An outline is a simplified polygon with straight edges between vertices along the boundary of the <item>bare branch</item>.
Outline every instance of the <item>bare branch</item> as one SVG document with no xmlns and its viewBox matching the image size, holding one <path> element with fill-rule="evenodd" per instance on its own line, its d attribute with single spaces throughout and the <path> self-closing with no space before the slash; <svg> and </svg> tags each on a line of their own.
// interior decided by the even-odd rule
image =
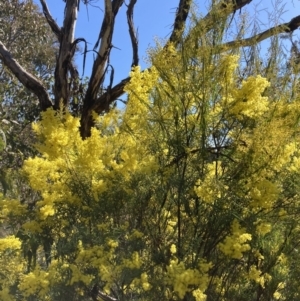
<svg viewBox="0 0 300 301">
<path fill-rule="evenodd" d="M 74 40 L 75 30 L 77 18 L 78 10 L 78 2 L 81 0 L 67 0 L 66 2 L 65 15 L 63 24 L 63 28 L 64 40 L 65 40 L 70 44 L 72 44 Z"/>
<path fill-rule="evenodd" d="M 117 301 L 119 300 L 106 294 L 100 291 L 99 287 L 96 285 L 94 285 L 94 286 L 90 292 L 90 295 L 93 301 L 95 301 L 99 300 L 98 297 L 105 301 Z"/>
<path fill-rule="evenodd" d="M 78 9 L 78 0 L 67 0 L 66 2 L 64 22 L 61 31 L 60 47 L 59 54 L 55 71 L 55 83 L 54 87 L 55 101 L 55 108 L 59 108 L 60 102 L 62 101 L 64 106 L 66 106 L 69 100 L 70 92 L 69 94 L 68 74 L 69 68 L 72 63 L 72 59 L 75 53 L 74 38 Z"/>
<path fill-rule="evenodd" d="M 114 28 L 115 18 L 121 5 L 123 4 L 124 0 L 114 0 L 112 3 L 111 0 L 105 0 L 105 14 L 101 28 L 98 40 L 95 46 L 96 48 L 100 41 L 100 44 L 97 57 L 94 63 L 92 73 L 86 95 L 85 101 L 85 105 L 89 105 L 97 98 L 97 94 L 102 83 L 104 79 L 105 68 L 112 46 L 112 39 Z"/>
<path fill-rule="evenodd" d="M 245 39 L 232 41 L 224 44 L 219 47 L 221 47 L 221 51 L 225 51 L 229 49 L 232 49 L 240 47 L 247 47 L 252 46 L 258 43 L 275 35 L 282 33 L 288 33 L 292 32 L 298 28 L 300 27 L 300 15 L 298 16 L 293 18 L 290 22 L 279 25 L 271 28 L 261 33 L 249 38 Z"/>
<path fill-rule="evenodd" d="M 233 5 L 233 8 L 236 12 L 236 10 L 240 9 L 251 2 L 253 1 L 251 0 L 226 0 L 222 3 L 220 3 L 220 4 L 222 8 L 226 8 L 231 5 Z"/>
<path fill-rule="evenodd" d="M 60 42 L 61 36 L 61 29 L 57 24 L 53 18 L 48 8 L 47 4 L 45 0 L 40 0 L 40 2 L 42 6 L 43 12 L 47 21 L 51 28 L 53 32 L 57 37 Z"/>
<path fill-rule="evenodd" d="M 0 50 L 1 58 L 4 64 L 18 79 L 26 88 L 32 92 L 38 97 L 40 106 L 42 110 L 46 110 L 48 108 L 52 106 L 52 103 L 46 89 L 43 85 L 38 79 L 28 72 L 13 58 L 11 54 L 6 48 L 0 40 Z"/>
<path fill-rule="evenodd" d="M 98 295 L 102 300 L 107 301 L 118 301 L 118 299 L 112 297 L 107 295 L 104 293 L 100 291 L 98 291 Z"/>
<path fill-rule="evenodd" d="M 136 66 L 137 66 L 139 62 L 138 51 L 138 41 L 136 33 L 134 28 L 133 17 L 134 7 L 137 1 L 138 0 L 131 0 L 128 6 L 127 13 L 127 20 L 129 28 L 130 37 L 132 45 L 133 53 L 133 59 L 131 67 Z"/>
<path fill-rule="evenodd" d="M 98 114 L 108 110 L 111 104 L 124 93 L 124 88 L 131 78 L 128 77 L 124 79 L 104 94 L 97 98 L 98 89 L 104 78 L 103 73 L 106 62 L 104 55 L 105 53 L 108 58 L 109 51 L 102 53 L 100 52 L 101 46 L 100 47 L 99 54 L 94 64 L 92 75 L 86 95 L 84 103 L 83 112 L 81 122 L 81 134 L 83 138 L 90 136 L 90 130 L 93 124 L 93 121 L 91 117 L 91 112 L 94 111 Z M 110 45 L 105 37 L 105 30 L 107 30 L 110 44 L 113 30 L 113 21 L 109 17 L 108 11 L 106 7 L 105 15 L 98 40 L 95 46 L 96 48 L 101 40 L 102 44 L 106 43 L 106 48 L 110 51 Z M 177 18 L 174 25 L 174 28 L 178 29 L 184 26 L 184 22 L 186 21 L 191 1 L 189 0 L 181 0 L 179 6 L 177 14 Z M 129 23 L 129 28 L 132 28 L 132 33 L 131 37 L 133 48 L 133 64 L 138 59 L 137 54 L 137 41 L 133 29 L 133 23 Z M 119 8 L 123 4 L 123 0 L 114 0 L 112 5 L 113 17 L 114 18 Z M 128 7 L 127 16 L 132 21 L 133 10 L 136 0 L 131 0 Z M 109 21 L 111 21 L 112 25 L 109 26 Z M 130 10 L 130 4 L 132 8 L 132 13 Z M 111 1 L 106 0 L 107 3 Z"/>
<path fill-rule="evenodd" d="M 180 40 L 180 38 L 184 29 L 184 26 L 190 10 L 190 8 L 192 1 L 190 0 L 180 0 L 180 2 L 177 11 L 175 21 L 173 28 L 173 30 L 169 39 L 169 41 L 175 44 L 178 44 Z"/>
<path fill-rule="evenodd" d="M 234 13 L 239 9 L 253 1 L 251 0 L 225 0 L 221 2 L 214 7 L 212 9 L 205 17 L 199 20 L 198 24 L 196 24 L 195 28 L 199 27 L 205 28 L 206 33 L 207 32 L 214 28 L 216 20 L 215 21 L 215 16 L 217 13 L 219 17 L 226 18 L 230 15 Z M 174 26 L 169 41 L 175 43 L 173 44 L 177 44 L 180 42 L 180 38 L 184 29 L 185 24 L 189 13 L 192 0 L 180 0 L 180 1 L 176 15 Z M 187 40 L 192 36 L 193 28 L 186 39 Z"/>
<path fill-rule="evenodd" d="M 97 57 L 93 65 L 92 74 L 89 82 L 87 91 L 85 96 L 81 121 L 81 133 L 83 138 L 84 138 L 90 135 L 90 128 L 93 124 L 92 115 L 92 108 L 97 100 L 98 92 L 100 88 L 103 83 L 105 76 L 106 65 L 108 61 L 111 48 L 112 48 L 112 40 L 114 29 L 115 22 L 115 18 L 120 8 L 124 2 L 124 0 L 105 0 L 105 13 L 98 40 L 95 46 L 96 48 L 100 44 Z M 109 90 L 111 94 L 114 88 Z"/>
<path fill-rule="evenodd" d="M 81 125 L 80 129 L 81 135 L 84 138 L 90 136 L 91 129 L 94 124 L 91 114 L 94 111 L 99 114 L 104 112 L 109 111 L 110 105 L 123 94 L 124 94 L 124 88 L 126 84 L 130 81 L 130 77 L 127 77 L 121 81 L 116 85 L 108 91 L 103 94 L 98 98 L 94 101 L 90 107 L 84 106 L 83 109 L 81 120 Z"/>
<path fill-rule="evenodd" d="M 94 111 L 97 113 L 101 113 L 105 111 L 108 111 L 111 104 L 124 93 L 124 88 L 126 84 L 130 81 L 130 77 L 127 77 L 121 81 L 111 89 L 112 90 L 106 92 L 98 98 L 97 99 L 92 107 L 92 111 Z"/>
</svg>

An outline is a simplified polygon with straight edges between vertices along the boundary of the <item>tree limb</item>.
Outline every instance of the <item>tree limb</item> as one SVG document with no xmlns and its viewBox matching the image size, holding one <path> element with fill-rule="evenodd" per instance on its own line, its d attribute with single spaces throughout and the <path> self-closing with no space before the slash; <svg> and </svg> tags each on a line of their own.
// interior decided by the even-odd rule
<svg viewBox="0 0 300 301">
<path fill-rule="evenodd" d="M 112 47 L 112 39 L 114 30 L 115 18 L 120 8 L 124 2 L 124 0 L 113 0 L 111 3 L 111 0 L 105 0 L 105 13 L 103 21 L 97 42 L 95 46 L 96 48 L 100 44 L 97 57 L 93 65 L 92 74 L 89 81 L 87 91 L 84 100 L 81 122 L 81 134 L 83 138 L 90 136 L 90 127 L 93 123 L 92 116 L 92 109 L 97 99 L 98 93 L 100 88 L 103 83 L 105 76 L 105 69 L 107 62 L 109 58 L 110 51 Z M 113 89 L 110 89 L 110 94 Z"/>
<path fill-rule="evenodd" d="M 133 19 L 133 15 L 134 7 L 137 1 L 138 0 L 130 0 L 127 11 L 127 20 L 129 28 L 130 37 L 133 51 L 133 58 L 131 67 L 136 66 L 137 66 L 139 62 L 138 51 L 138 41 L 136 33 L 134 27 Z"/>
<path fill-rule="evenodd" d="M 172 33 L 169 39 L 169 41 L 175 44 L 175 45 L 179 43 L 180 39 L 181 36 L 184 29 L 184 26 L 190 10 L 190 8 L 192 1 L 190 0 L 180 0 L 176 15 Z"/>
<path fill-rule="evenodd" d="M 130 77 L 127 77 L 121 81 L 116 85 L 109 91 L 107 91 L 104 93 L 94 101 L 90 107 L 85 107 L 83 108 L 83 112 L 81 118 L 81 125 L 80 129 L 81 135 L 84 139 L 90 135 L 90 131 L 94 124 L 94 122 L 90 113 L 94 111 L 98 114 L 100 114 L 109 110 L 110 105 L 119 97 L 124 94 L 124 88 L 126 84 L 130 81 Z M 89 111 L 84 111 L 84 110 L 88 110 Z"/>
<path fill-rule="evenodd" d="M 251 2 L 253 1 L 251 0 L 226 0 L 220 3 L 221 8 L 226 8 L 231 5 L 232 5 L 234 10 L 236 11 L 236 10 L 240 9 Z"/>
<path fill-rule="evenodd" d="M 114 101 L 121 96 L 124 92 L 124 88 L 126 84 L 130 81 L 130 77 L 127 77 L 121 81 L 111 89 L 111 90 L 104 93 L 98 98 L 97 99 L 91 109 L 97 113 L 99 114 L 105 111 L 108 111 L 111 104 Z"/>
<path fill-rule="evenodd" d="M 99 285 L 94 285 L 91 291 L 90 290 L 90 295 L 93 301 L 97 301 L 98 299 L 98 297 L 105 301 L 117 301 L 119 300 L 115 298 L 105 294 L 106 293 L 101 292 L 101 291 L 98 286 Z"/>
<path fill-rule="evenodd" d="M 102 300 L 107 301 L 118 301 L 118 299 L 112 297 L 107 295 L 100 291 L 98 291 L 98 295 Z"/>
<path fill-rule="evenodd" d="M 56 36 L 57 38 L 59 43 L 61 44 L 63 35 L 62 32 L 63 29 L 61 29 L 53 18 L 51 14 L 47 5 L 46 0 L 40 0 L 42 7 L 44 15 L 53 32 Z M 70 55 L 69 59 L 68 68 L 71 76 L 71 80 L 75 86 L 78 84 L 74 83 L 77 81 L 79 77 L 78 72 L 72 61 L 73 56 L 75 51 L 76 44 L 71 45 Z M 60 95 L 56 97 L 56 108 L 59 104 L 60 98 L 64 98 Z M 70 27 L 72 31 L 73 29 L 73 40 L 74 40 L 75 21 L 71 21 L 74 25 Z M 77 10 L 79 10 L 79 6 L 80 0 L 78 0 Z M 83 39 L 78 39 L 78 41 L 82 41 L 82 40 L 86 41 Z M 70 93 L 68 92 L 68 98 L 70 97 Z M 85 65 L 85 61 L 84 59 L 84 63 Z M 83 69 L 84 71 L 84 67 L 83 65 Z M 76 20 L 76 15 L 75 18 Z M 71 38 L 70 41 L 72 40 Z"/>
<path fill-rule="evenodd" d="M 62 29 L 61 30 L 60 47 L 55 72 L 55 83 L 54 87 L 55 101 L 55 108 L 58 109 L 61 101 L 65 107 L 68 103 L 70 95 L 69 91 L 68 76 L 69 67 L 72 63 L 72 60 L 75 52 L 74 39 L 75 29 L 77 17 L 78 9 L 78 0 L 66 0 L 65 15 Z"/>
<path fill-rule="evenodd" d="M 48 8 L 47 4 L 45 0 L 40 0 L 41 5 L 43 10 L 44 15 L 54 34 L 55 34 L 59 41 L 60 41 L 61 37 L 61 29 L 57 24 L 53 18 Z"/>
<path fill-rule="evenodd" d="M 98 54 L 93 66 L 92 73 L 89 83 L 84 103 L 87 106 L 91 106 L 92 102 L 96 100 L 99 89 L 104 79 L 104 73 L 105 68 L 109 55 L 112 45 L 112 39 L 114 28 L 115 18 L 121 5 L 123 4 L 124 0 L 113 0 L 113 2 L 110 0 L 105 0 L 105 14 L 101 28 L 98 40 L 95 46 L 96 48 L 100 42 Z"/>
<path fill-rule="evenodd" d="M 0 40 L 0 52 L 1 56 L 0 57 L 5 65 L 18 79 L 26 88 L 32 92 L 38 97 L 40 106 L 42 110 L 46 110 L 48 108 L 52 106 L 52 103 L 46 89 L 43 85 L 41 81 L 40 81 L 30 73 L 28 72 L 12 57 L 10 52 L 6 48 Z"/>
<path fill-rule="evenodd" d="M 246 39 L 232 41 L 224 44 L 220 46 L 221 50 L 221 51 L 225 51 L 229 49 L 232 49 L 240 47 L 247 47 L 252 46 L 256 44 L 277 34 L 284 33 L 288 33 L 292 32 L 298 28 L 300 27 L 300 15 L 295 17 L 290 21 L 290 22 L 282 24 L 279 25 L 271 28 L 261 33 Z"/>
</svg>

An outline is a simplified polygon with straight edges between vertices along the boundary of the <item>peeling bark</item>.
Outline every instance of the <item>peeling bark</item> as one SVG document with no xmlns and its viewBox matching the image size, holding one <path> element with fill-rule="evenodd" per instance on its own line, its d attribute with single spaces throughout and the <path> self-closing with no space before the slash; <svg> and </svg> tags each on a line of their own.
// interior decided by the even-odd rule
<svg viewBox="0 0 300 301">
<path fill-rule="evenodd" d="M 70 93 L 69 89 L 68 76 L 69 69 L 75 52 L 76 45 L 74 45 L 74 38 L 78 9 L 78 0 L 66 0 L 65 15 L 63 25 L 61 29 L 60 46 L 55 73 L 55 82 L 54 86 L 55 102 L 55 109 L 59 109 L 60 105 L 66 106 L 69 102 Z"/>
<path fill-rule="evenodd" d="M 125 1 L 123 0 L 105 0 L 105 13 L 100 32 L 98 40 L 95 46 L 96 48 L 100 44 L 99 48 L 97 52 L 97 57 L 94 63 L 91 77 L 89 81 L 88 88 L 84 100 L 82 115 L 81 120 L 81 125 L 80 130 L 83 138 L 90 136 L 91 127 L 93 126 L 92 112 L 92 108 L 97 100 L 99 90 L 105 78 L 105 69 L 110 53 L 112 46 L 112 39 L 114 30 L 115 18 L 117 14 L 119 9 Z M 106 104 L 102 104 L 103 107 Z M 114 100 L 109 103 L 112 103 L 115 99 Z"/>
</svg>

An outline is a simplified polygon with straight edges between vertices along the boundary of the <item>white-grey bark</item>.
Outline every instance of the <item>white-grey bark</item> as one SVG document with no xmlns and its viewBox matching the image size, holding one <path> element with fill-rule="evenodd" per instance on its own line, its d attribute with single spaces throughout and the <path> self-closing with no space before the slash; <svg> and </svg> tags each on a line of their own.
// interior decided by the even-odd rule
<svg viewBox="0 0 300 301">
<path fill-rule="evenodd" d="M 68 78 L 69 80 L 69 72 L 72 61 L 75 51 L 76 45 L 74 45 L 74 39 L 78 10 L 78 0 L 66 0 L 65 14 L 64 18 L 63 27 L 61 28 L 60 45 L 59 53 L 56 66 L 55 73 L 55 83 L 54 87 L 55 101 L 55 107 L 58 109 L 61 103 L 65 106 L 68 104 L 70 96 L 69 85 Z"/>
</svg>

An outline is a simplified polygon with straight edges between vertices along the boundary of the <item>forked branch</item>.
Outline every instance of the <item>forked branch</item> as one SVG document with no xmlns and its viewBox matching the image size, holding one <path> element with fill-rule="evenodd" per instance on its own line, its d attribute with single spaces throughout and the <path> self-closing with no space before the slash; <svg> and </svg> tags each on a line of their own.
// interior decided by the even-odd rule
<svg viewBox="0 0 300 301">
<path fill-rule="evenodd" d="M 91 127 L 93 126 L 92 113 L 92 108 L 98 100 L 97 98 L 99 90 L 101 87 L 105 78 L 105 70 L 109 57 L 112 46 L 112 39 L 114 30 L 115 20 L 117 14 L 120 8 L 124 2 L 124 0 L 105 0 L 105 13 L 101 28 L 98 39 L 94 48 L 95 49 L 99 46 L 97 53 L 97 57 L 93 65 L 92 74 L 89 81 L 87 91 L 83 103 L 83 109 L 82 114 L 80 132 L 81 130 L 81 135 L 84 139 L 90 135 Z"/>
<path fill-rule="evenodd" d="M 91 77 L 89 82 L 87 91 L 86 96 L 84 101 L 84 105 L 86 109 L 91 106 L 94 101 L 96 100 L 98 92 L 104 80 L 105 67 L 109 56 L 112 45 L 112 38 L 114 29 L 115 19 L 119 9 L 125 0 L 113 0 L 111 3 L 111 0 L 105 0 L 105 13 L 100 32 L 98 40 L 94 48 L 100 47 L 97 52 L 97 57 L 94 63 Z"/>
</svg>

